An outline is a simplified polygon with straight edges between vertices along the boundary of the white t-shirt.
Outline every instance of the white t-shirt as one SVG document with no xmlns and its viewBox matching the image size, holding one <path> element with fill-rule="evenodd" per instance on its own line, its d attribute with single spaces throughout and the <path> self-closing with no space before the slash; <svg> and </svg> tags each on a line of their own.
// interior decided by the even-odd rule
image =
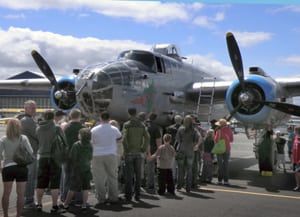
<svg viewBox="0 0 300 217">
<path fill-rule="evenodd" d="M 108 123 L 104 123 L 94 127 L 91 131 L 92 135 L 93 152 L 93 156 L 110 155 L 110 154 L 117 155 L 118 155 L 117 148 L 117 139 L 121 138 L 121 133 L 118 128 L 117 128 L 113 126 Z"/>
</svg>

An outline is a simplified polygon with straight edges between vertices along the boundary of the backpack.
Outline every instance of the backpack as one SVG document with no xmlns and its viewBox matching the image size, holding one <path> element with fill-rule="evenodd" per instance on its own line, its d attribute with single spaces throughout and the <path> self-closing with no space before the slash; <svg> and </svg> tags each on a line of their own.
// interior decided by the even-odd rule
<svg viewBox="0 0 300 217">
<path fill-rule="evenodd" d="M 57 164 L 61 164 L 65 162 L 68 156 L 68 147 L 63 137 L 60 132 L 60 127 L 58 126 L 56 126 L 54 138 L 52 139 L 51 148 L 51 156 Z"/>
</svg>

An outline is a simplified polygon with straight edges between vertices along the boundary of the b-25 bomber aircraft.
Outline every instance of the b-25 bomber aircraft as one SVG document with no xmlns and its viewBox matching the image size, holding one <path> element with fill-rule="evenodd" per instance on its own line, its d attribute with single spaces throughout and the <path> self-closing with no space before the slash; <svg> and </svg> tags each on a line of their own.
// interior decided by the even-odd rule
<svg viewBox="0 0 300 217">
<path fill-rule="evenodd" d="M 0 84 L 2 89 L 12 88 L 17 89 L 38 89 L 51 88 L 50 96 L 53 107 L 68 110 L 78 106 L 85 116 L 93 119 L 97 118 L 102 111 L 108 110 L 113 118 L 121 122 L 127 120 L 127 108 L 136 107 L 138 111 L 148 112 L 152 111 L 158 114 L 158 121 L 161 125 L 165 126 L 170 124 L 174 115 L 192 113 L 198 115 L 200 120 L 207 120 L 212 105 L 214 107 L 212 117 L 216 119 L 226 116 L 228 121 L 233 117 L 247 128 L 257 129 L 258 131 L 275 127 L 288 120 L 290 115 L 300 116 L 300 107 L 292 104 L 292 97 L 300 95 L 300 78 L 280 79 L 274 79 L 269 76 L 259 67 L 250 67 L 248 75 L 244 76 L 243 64 L 239 48 L 233 34 L 229 32 L 226 36 L 227 45 L 230 58 L 238 79 L 234 81 L 224 81 L 185 62 L 175 45 L 155 45 L 151 51 L 139 50 L 128 50 L 121 53 L 115 61 L 90 65 L 71 76 L 66 76 L 57 80 L 48 64 L 37 51 L 32 51 L 32 55 L 36 63 L 47 79 L 15 80 L 1 80 Z M 274 153 L 272 150 L 266 158 L 274 166 Z M 258 133 L 255 142 L 263 140 L 262 133 Z M 200 111 L 203 115 L 203 109 L 206 115 L 201 116 Z M 223 106 L 227 103 L 227 109 Z M 206 109 L 203 105 L 207 105 Z"/>
</svg>

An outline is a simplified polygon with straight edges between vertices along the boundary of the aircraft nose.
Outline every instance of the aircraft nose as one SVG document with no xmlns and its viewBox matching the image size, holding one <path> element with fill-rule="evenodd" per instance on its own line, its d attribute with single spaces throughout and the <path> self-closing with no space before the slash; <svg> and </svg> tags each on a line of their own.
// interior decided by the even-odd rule
<svg viewBox="0 0 300 217">
<path fill-rule="evenodd" d="M 112 99 L 113 94 L 113 90 L 112 81 L 109 75 L 104 70 L 100 68 L 100 69 L 95 68 L 91 70 L 85 70 L 79 77 L 78 75 L 77 90 L 78 90 L 77 101 L 82 111 L 86 116 L 91 117 L 98 117 L 102 111 L 107 110 L 109 106 Z"/>
</svg>

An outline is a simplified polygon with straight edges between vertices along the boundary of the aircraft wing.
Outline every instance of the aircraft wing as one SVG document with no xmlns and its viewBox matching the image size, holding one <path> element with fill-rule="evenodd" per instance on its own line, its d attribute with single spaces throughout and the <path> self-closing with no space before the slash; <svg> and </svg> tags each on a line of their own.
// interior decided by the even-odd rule
<svg viewBox="0 0 300 217">
<path fill-rule="evenodd" d="M 51 85 L 48 79 L 44 78 L 40 78 L 36 79 L 18 79 L 4 80 L 0 80 L 0 89 L 9 89 L 22 90 L 26 89 L 35 90 L 49 90 L 51 89 Z"/>
<path fill-rule="evenodd" d="M 291 97 L 300 96 L 300 77 L 295 77 L 293 78 L 285 78 L 275 79 L 281 86 L 285 91 L 286 97 Z"/>
<path fill-rule="evenodd" d="M 207 99 L 207 103 L 209 103 L 210 99 L 211 94 L 212 96 L 212 91 L 214 91 L 214 103 L 224 103 L 225 101 L 226 96 L 226 92 L 229 86 L 231 85 L 232 81 L 211 81 L 207 82 L 196 82 L 190 85 L 189 86 L 185 92 L 187 98 L 193 100 L 197 100 L 199 96 L 200 92 L 202 97 L 201 102 L 206 103 L 206 99 Z"/>
</svg>

